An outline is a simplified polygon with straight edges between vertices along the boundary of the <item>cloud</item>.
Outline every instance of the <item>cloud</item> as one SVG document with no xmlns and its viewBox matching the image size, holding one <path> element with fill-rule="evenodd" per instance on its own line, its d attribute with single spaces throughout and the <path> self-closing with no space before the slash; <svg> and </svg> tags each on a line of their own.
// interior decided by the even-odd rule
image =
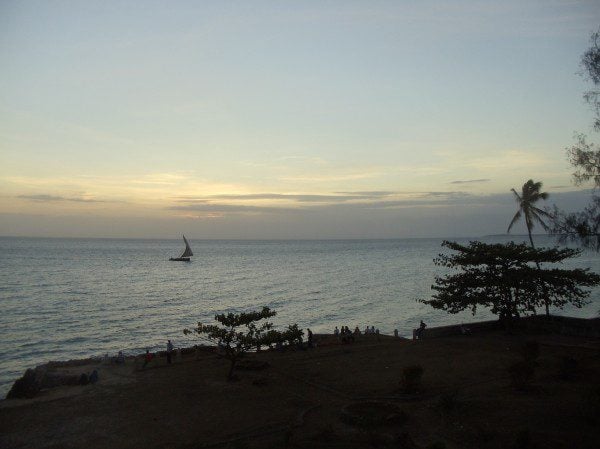
<svg viewBox="0 0 600 449">
<path fill-rule="evenodd" d="M 18 195 L 17 198 L 25 199 L 33 201 L 42 202 L 72 202 L 95 203 L 104 202 L 106 201 L 89 198 L 73 197 L 68 197 L 58 196 L 46 194 L 34 194 L 32 195 Z"/>
<path fill-rule="evenodd" d="M 239 200 L 243 201 L 264 200 L 272 200 L 291 201 L 301 203 L 308 203 L 325 202 L 336 203 L 357 200 L 376 199 L 394 194 L 394 192 L 387 192 L 375 191 L 371 192 L 366 191 L 362 192 L 336 192 L 333 194 L 285 194 L 269 193 L 247 194 L 228 194 L 212 195 L 204 197 L 178 197 L 175 201 L 182 202 L 205 203 L 216 200 L 230 200 L 234 201 Z"/>
<path fill-rule="evenodd" d="M 299 211 L 303 209 L 295 208 L 290 208 L 270 206 L 235 205 L 227 204 L 219 204 L 215 203 L 205 204 L 193 204 L 174 206 L 169 207 L 170 210 L 203 212 L 212 212 L 217 214 L 230 213 L 278 213 L 283 212 L 287 213 Z"/>
<path fill-rule="evenodd" d="M 170 210 L 219 213 L 221 214 L 303 212 L 348 209 L 360 210 L 375 209 L 386 209 L 404 207 L 419 207 L 444 206 L 472 201 L 481 202 L 481 197 L 460 191 L 444 192 L 440 191 L 404 192 L 382 191 L 365 191 L 363 192 L 349 192 L 330 195 L 277 194 L 271 193 L 229 195 L 217 195 L 200 198 L 178 198 L 177 202 L 186 203 L 170 207 Z M 232 204 L 219 202 L 214 200 L 235 200 L 240 201 L 271 200 L 290 200 L 299 204 L 295 206 Z"/>
<path fill-rule="evenodd" d="M 473 180 L 461 180 L 451 181 L 450 184 L 463 184 L 482 183 L 489 182 L 492 180 L 490 179 L 475 179 Z"/>
</svg>

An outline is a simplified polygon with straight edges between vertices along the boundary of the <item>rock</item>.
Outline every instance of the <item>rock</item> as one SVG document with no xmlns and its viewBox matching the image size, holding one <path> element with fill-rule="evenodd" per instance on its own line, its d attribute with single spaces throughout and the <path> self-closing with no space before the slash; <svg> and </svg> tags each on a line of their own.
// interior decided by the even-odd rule
<svg viewBox="0 0 600 449">
<path fill-rule="evenodd" d="M 20 379 L 16 380 L 8 394 L 7 393 L 6 399 L 24 398 L 32 398 L 36 396 L 40 389 L 40 385 L 37 379 L 36 371 L 32 369 L 28 369 Z"/>
</svg>

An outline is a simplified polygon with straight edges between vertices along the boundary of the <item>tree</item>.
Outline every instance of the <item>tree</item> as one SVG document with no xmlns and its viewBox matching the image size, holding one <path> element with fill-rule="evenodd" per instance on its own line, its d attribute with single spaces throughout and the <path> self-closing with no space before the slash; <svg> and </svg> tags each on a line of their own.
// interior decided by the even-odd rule
<svg viewBox="0 0 600 449">
<path fill-rule="evenodd" d="M 584 247 L 591 248 L 600 251 L 599 225 L 600 221 L 600 195 L 594 193 L 588 206 L 582 212 L 565 213 L 554 206 L 551 232 L 559 237 L 559 241 L 564 242 L 568 240 L 579 244 Z M 582 185 L 591 180 L 595 189 L 600 188 L 600 148 L 592 143 L 588 143 L 585 135 L 578 133 L 576 137 L 576 143 L 567 149 L 568 160 L 576 170 L 573 176 L 576 185 Z M 594 131 L 600 131 L 600 70 L 600 29 L 591 35 L 591 46 L 583 55 L 581 59 L 582 75 L 590 80 L 595 87 L 584 94 L 584 99 L 592 108 L 595 114 L 593 125 Z"/>
<path fill-rule="evenodd" d="M 276 311 L 272 311 L 267 307 L 263 307 L 262 311 L 255 311 L 236 314 L 231 313 L 215 315 L 215 319 L 221 325 L 205 325 L 199 322 L 197 327 L 192 330 L 184 329 L 184 334 L 196 333 L 199 335 L 206 335 L 208 339 L 214 342 L 218 342 L 224 351 L 224 355 L 230 362 L 230 368 L 228 374 L 229 381 L 233 378 L 233 373 L 236 363 L 251 349 L 258 346 L 264 341 L 267 334 L 275 338 L 272 322 L 264 322 L 260 326 L 256 323 L 264 319 L 270 318 L 276 315 Z"/>
<path fill-rule="evenodd" d="M 530 313 L 535 313 L 536 308 L 548 301 L 557 308 L 563 308 L 567 303 L 579 308 L 586 304 L 590 291 L 584 288 L 600 284 L 600 276 L 585 269 L 538 268 L 534 264 L 547 263 L 556 264 L 579 254 L 581 250 L 566 248 L 535 248 L 522 243 L 490 244 L 474 241 L 465 246 L 455 242 L 444 241 L 442 245 L 458 253 L 455 254 L 441 254 L 433 261 L 437 265 L 459 271 L 436 279 L 432 289 L 436 292 L 431 299 L 420 301 L 435 308 L 454 314 L 469 309 L 475 314 L 478 307 L 489 307 L 493 313 L 506 320 Z"/>
<path fill-rule="evenodd" d="M 540 192 L 542 186 L 542 182 L 535 182 L 530 179 L 522 186 L 522 192 L 520 196 L 515 189 L 511 189 L 519 206 L 519 208 L 509 225 L 507 231 L 509 233 L 513 225 L 523 216 L 524 216 L 530 242 L 532 248 L 535 248 L 531 231 L 537 221 L 546 231 L 550 230 L 548 226 L 544 221 L 542 217 L 551 218 L 549 213 L 533 205 L 540 200 L 546 200 L 549 195 L 545 192 Z M 545 304 L 546 315 L 549 315 L 549 301 L 546 299 Z M 536 262 L 537 269 L 540 269 L 540 265 Z"/>
<path fill-rule="evenodd" d="M 542 186 L 542 182 L 535 182 L 530 178 L 522 187 L 521 196 L 513 187 L 512 191 L 519 206 L 519 208 L 508 226 L 507 233 L 509 233 L 513 225 L 523 216 L 525 220 L 531 247 L 535 248 L 531 232 L 537 222 L 541 225 L 544 230 L 548 230 L 549 228 L 542 218 L 551 218 L 549 213 L 535 206 L 539 200 L 546 200 L 549 195 L 545 192 L 540 192 Z"/>
<path fill-rule="evenodd" d="M 591 47 L 583 54 L 581 59 L 582 75 L 592 81 L 594 86 L 600 86 L 600 29 L 591 35 L 590 39 Z M 600 89 L 594 88 L 583 95 L 586 102 L 591 105 L 596 115 L 594 122 L 594 128 L 596 131 L 600 131 Z"/>
</svg>

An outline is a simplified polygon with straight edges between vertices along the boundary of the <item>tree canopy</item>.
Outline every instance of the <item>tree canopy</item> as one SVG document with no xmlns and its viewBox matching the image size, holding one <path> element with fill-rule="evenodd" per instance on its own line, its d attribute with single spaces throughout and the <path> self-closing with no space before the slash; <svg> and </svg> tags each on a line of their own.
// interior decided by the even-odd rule
<svg viewBox="0 0 600 449">
<path fill-rule="evenodd" d="M 215 315 L 215 320 L 221 325 L 205 325 L 199 322 L 196 328 L 192 330 L 186 329 L 182 332 L 187 335 L 193 333 L 200 335 L 205 335 L 210 340 L 219 343 L 219 347 L 224 351 L 224 355 L 231 363 L 228 378 L 232 379 L 234 369 L 237 362 L 247 351 L 260 345 L 265 339 L 267 335 L 274 339 L 272 322 L 264 322 L 259 325 L 258 322 L 276 315 L 276 311 L 272 311 L 267 307 L 263 307 L 261 311 L 257 311 L 245 312 L 236 314 L 232 313 Z"/>
<path fill-rule="evenodd" d="M 546 231 L 548 228 L 543 218 L 549 218 L 549 213 L 535 206 L 535 203 L 541 200 L 546 200 L 549 196 L 547 192 L 541 192 L 542 182 L 535 182 L 530 178 L 522 187 L 520 195 L 514 188 L 511 190 L 515 197 L 516 202 L 519 204 L 519 208 L 508 226 L 507 233 L 511 230 L 512 226 L 523 216 L 526 224 L 531 245 L 533 248 L 534 246 L 531 232 L 534 227 L 536 222 L 540 224 Z"/>
<path fill-rule="evenodd" d="M 478 307 L 486 307 L 501 318 L 511 318 L 533 313 L 547 301 L 554 307 L 563 308 L 567 303 L 579 308 L 586 304 L 590 291 L 585 288 L 600 284 L 600 276 L 586 269 L 538 268 L 537 264 L 557 264 L 567 259 L 578 255 L 581 250 L 566 248 L 534 248 L 522 243 L 490 244 L 474 241 L 465 246 L 455 242 L 444 241 L 442 245 L 456 252 L 452 254 L 441 254 L 433 261 L 437 265 L 459 271 L 435 279 L 435 283 L 431 287 L 435 292 L 431 299 L 420 301 L 437 309 L 443 310 L 453 314 L 469 309 L 474 315 Z"/>
<path fill-rule="evenodd" d="M 592 143 L 588 143 L 587 137 L 579 132 L 576 136 L 576 143 L 567 149 L 568 160 L 574 168 L 573 178 L 576 185 L 582 185 L 587 182 L 592 181 L 594 190 L 590 203 L 582 212 L 565 213 L 554 206 L 551 232 L 559 236 L 559 241 L 571 241 L 576 242 L 582 246 L 600 251 L 600 198 L 596 189 L 600 188 L 600 148 Z M 584 94 L 584 98 L 591 107 L 595 114 L 593 125 L 595 131 L 600 131 L 600 29 L 591 35 L 591 46 L 581 57 L 582 75 L 591 81 L 594 87 Z"/>
</svg>

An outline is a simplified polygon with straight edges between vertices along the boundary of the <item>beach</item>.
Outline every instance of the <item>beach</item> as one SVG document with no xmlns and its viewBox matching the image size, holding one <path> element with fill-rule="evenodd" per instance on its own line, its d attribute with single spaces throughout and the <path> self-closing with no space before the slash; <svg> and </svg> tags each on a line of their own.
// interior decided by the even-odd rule
<svg viewBox="0 0 600 449">
<path fill-rule="evenodd" d="M 525 439 L 535 445 L 522 447 L 567 448 L 597 448 L 600 436 L 593 409 L 600 410 L 600 401 L 595 395 L 600 367 L 600 339 L 520 330 L 509 333 L 498 328 L 465 335 L 451 335 L 414 341 L 390 336 L 362 335 L 353 343 L 343 343 L 332 335 L 316 335 L 317 348 L 301 350 L 263 351 L 247 355 L 233 382 L 226 379 L 229 363 L 210 349 L 186 352 L 170 366 L 161 355 L 143 370 L 140 359 L 128 358 L 123 365 L 90 360 L 88 364 L 65 364 L 62 369 L 74 374 L 98 369 L 99 381 L 93 385 L 63 386 L 44 390 L 35 398 L 0 401 L 0 445 L 5 448 L 36 447 L 102 448 L 225 447 L 239 448 L 390 447 L 503 448 Z M 525 391 L 513 388 L 507 367 L 521 358 L 523 345 L 534 340 L 539 346 L 535 379 Z M 391 407 L 400 418 L 364 425 L 348 419 L 348 407 Z M 400 383 L 404 367 L 419 365 L 424 370 L 419 390 L 407 394 Z M 559 365 L 566 356 L 576 360 L 575 376 L 567 381 L 560 377 Z"/>
</svg>

